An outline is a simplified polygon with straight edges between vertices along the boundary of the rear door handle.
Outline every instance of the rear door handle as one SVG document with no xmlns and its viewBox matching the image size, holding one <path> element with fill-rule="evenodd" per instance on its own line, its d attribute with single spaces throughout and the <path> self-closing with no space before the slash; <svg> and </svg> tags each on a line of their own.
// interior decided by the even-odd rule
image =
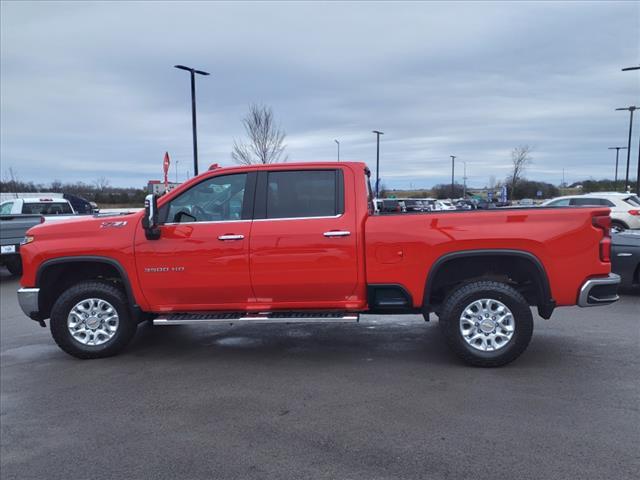
<svg viewBox="0 0 640 480">
<path fill-rule="evenodd" d="M 240 240 L 244 239 L 244 235 L 240 234 L 226 234 L 218 237 L 218 240 L 223 241 L 231 241 Z"/>
<path fill-rule="evenodd" d="M 351 233 L 348 231 L 343 231 L 336 230 L 332 231 L 324 232 L 324 236 L 327 237 L 340 237 L 349 236 Z"/>
</svg>

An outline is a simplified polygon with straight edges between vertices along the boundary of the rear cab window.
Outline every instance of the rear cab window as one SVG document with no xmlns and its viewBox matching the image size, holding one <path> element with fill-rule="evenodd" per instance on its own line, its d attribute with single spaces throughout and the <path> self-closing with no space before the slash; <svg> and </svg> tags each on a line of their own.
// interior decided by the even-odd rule
<svg viewBox="0 0 640 480">
<path fill-rule="evenodd" d="M 24 203 L 22 209 L 23 214 L 57 215 L 72 215 L 73 212 L 69 203 L 65 202 L 41 202 L 35 203 Z"/>
</svg>

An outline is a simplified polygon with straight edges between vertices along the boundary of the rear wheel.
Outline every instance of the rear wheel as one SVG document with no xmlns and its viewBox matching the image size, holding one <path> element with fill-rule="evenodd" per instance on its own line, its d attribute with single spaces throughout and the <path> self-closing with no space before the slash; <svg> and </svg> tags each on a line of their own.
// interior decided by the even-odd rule
<svg viewBox="0 0 640 480">
<path fill-rule="evenodd" d="M 533 330 L 533 318 L 528 303 L 518 291 L 506 284 L 492 281 L 478 281 L 460 287 L 451 292 L 443 303 L 439 320 L 440 327 L 448 344 L 461 359 L 472 365 L 486 367 L 495 367 L 504 365 L 514 360 L 524 352 L 530 341 Z"/>
<path fill-rule="evenodd" d="M 96 281 L 89 281 L 74 285 L 63 292 L 53 306 L 51 311 L 50 328 L 54 339 L 61 349 L 73 356 L 84 359 L 108 357 L 116 354 L 123 350 L 134 336 L 137 324 L 131 318 L 125 294 L 121 289 L 111 283 Z"/>
</svg>

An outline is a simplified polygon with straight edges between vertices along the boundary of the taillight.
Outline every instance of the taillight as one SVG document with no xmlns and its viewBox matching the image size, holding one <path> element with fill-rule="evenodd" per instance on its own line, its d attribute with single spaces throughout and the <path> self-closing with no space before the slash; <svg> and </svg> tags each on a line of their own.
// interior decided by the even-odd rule
<svg viewBox="0 0 640 480">
<path fill-rule="evenodd" d="M 640 210 L 632 209 L 633 210 L 628 210 L 629 215 L 640 216 Z"/>
<path fill-rule="evenodd" d="M 599 245 L 600 255 L 600 260 L 603 262 L 611 262 L 611 238 L 610 233 L 611 223 L 611 219 L 609 215 L 598 215 L 592 217 L 592 224 L 603 231 L 603 236 L 601 240 Z"/>
</svg>

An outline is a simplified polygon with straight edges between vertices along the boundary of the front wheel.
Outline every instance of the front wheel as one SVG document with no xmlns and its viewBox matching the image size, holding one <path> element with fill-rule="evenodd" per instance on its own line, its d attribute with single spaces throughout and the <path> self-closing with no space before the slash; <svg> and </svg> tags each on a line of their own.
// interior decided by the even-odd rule
<svg viewBox="0 0 640 480">
<path fill-rule="evenodd" d="M 451 292 L 443 303 L 439 320 L 441 330 L 448 344 L 459 357 L 467 363 L 475 366 L 490 367 L 502 366 L 514 360 L 522 354 L 529 344 L 533 330 L 533 318 L 528 303 L 518 291 L 506 284 L 493 281 L 478 281 L 457 288 Z"/>
<path fill-rule="evenodd" d="M 123 291 L 111 283 L 99 281 L 87 281 L 72 286 L 62 293 L 53 305 L 50 318 L 50 327 L 53 338 L 61 349 L 71 355 L 81 359 L 100 358 L 114 355 L 123 350 L 133 337 L 137 326 L 130 314 L 126 297 Z"/>
</svg>

